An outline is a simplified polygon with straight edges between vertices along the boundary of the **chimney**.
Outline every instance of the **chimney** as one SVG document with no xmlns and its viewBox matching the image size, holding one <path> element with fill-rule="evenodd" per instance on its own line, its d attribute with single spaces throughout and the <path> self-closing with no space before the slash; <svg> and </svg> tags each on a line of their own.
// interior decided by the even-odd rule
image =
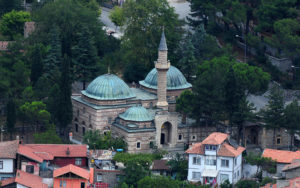
<svg viewBox="0 0 300 188">
<path fill-rule="evenodd" d="M 70 153 L 69 147 L 68 146 L 66 153 L 68 156 Z"/>
</svg>

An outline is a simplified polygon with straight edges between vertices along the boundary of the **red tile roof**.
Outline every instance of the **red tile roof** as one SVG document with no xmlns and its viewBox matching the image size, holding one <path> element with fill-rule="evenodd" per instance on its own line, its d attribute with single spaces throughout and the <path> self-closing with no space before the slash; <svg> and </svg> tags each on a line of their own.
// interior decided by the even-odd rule
<svg viewBox="0 0 300 188">
<path fill-rule="evenodd" d="M 168 164 L 166 163 L 169 161 L 165 160 L 154 160 L 153 163 L 152 170 L 170 170 L 170 168 Z"/>
<path fill-rule="evenodd" d="M 291 164 L 285 165 L 283 169 L 281 170 L 284 171 L 288 171 L 292 169 L 299 168 L 300 166 L 300 160 L 298 159 L 294 160 L 293 160 Z"/>
<path fill-rule="evenodd" d="M 235 148 L 227 143 L 228 142 L 223 142 L 227 139 L 228 135 L 223 133 L 213 132 L 215 133 L 210 134 L 203 142 L 194 144 L 194 145 L 187 150 L 186 153 L 191 154 L 197 154 L 204 155 L 205 151 L 205 144 L 214 145 L 221 145 L 219 150 L 217 154 L 219 156 L 236 157 L 242 153 L 245 149 L 245 148 L 240 146 L 237 148 Z"/>
<path fill-rule="evenodd" d="M 214 132 L 210 134 L 207 138 L 202 141 L 202 144 L 217 145 L 219 145 L 225 141 L 229 135 L 224 133 L 216 132 Z"/>
<path fill-rule="evenodd" d="M 34 160 L 38 162 L 42 162 L 44 160 L 53 160 L 55 156 L 56 157 L 87 157 L 87 146 L 85 145 L 74 145 L 68 144 L 70 145 L 64 144 L 66 145 L 54 144 L 27 144 L 25 145 L 20 145 L 18 152 L 20 154 Z"/>
<path fill-rule="evenodd" d="M 295 151 L 297 152 L 291 151 L 281 150 L 269 149 L 265 149 L 262 155 L 263 157 L 267 157 L 271 158 L 279 163 L 293 163 L 291 162 L 295 159 L 300 159 L 300 151 Z"/>
<path fill-rule="evenodd" d="M 201 143 L 196 143 L 190 147 L 186 152 L 186 153 L 191 154 L 202 154 L 203 156 L 204 152 L 204 145 Z"/>
<path fill-rule="evenodd" d="M 16 140 L 12 141 L 0 142 L 0 151 L 6 151 L 4 152 L 0 152 L 0 158 L 13 159 L 14 159 L 16 158 L 16 154 L 18 150 L 19 140 Z"/>
<path fill-rule="evenodd" d="M 3 186 L 5 186 L 11 184 L 15 182 L 15 177 L 10 177 L 12 178 L 8 178 L 4 180 L 0 181 L 2 183 L 0 185 Z"/>
<path fill-rule="evenodd" d="M 70 164 L 66 166 L 58 169 L 54 170 L 53 175 L 54 178 L 65 174 L 70 172 L 79 176 L 85 179 L 89 180 L 89 171 L 87 171 L 87 170 L 80 167 L 78 167 L 72 164 Z"/>
<path fill-rule="evenodd" d="M 220 148 L 217 154 L 219 156 L 235 157 L 239 156 L 245 149 L 244 147 L 238 146 L 238 148 L 235 148 L 230 145 L 227 143 L 223 143 Z"/>
<path fill-rule="evenodd" d="M 34 188 L 48 188 L 48 185 L 43 183 L 42 182 L 42 178 L 38 176 L 28 173 L 25 172 L 20 170 L 17 170 L 16 177 L 6 179 L 6 180 L 1 181 L 1 186 L 5 186 L 13 183 L 17 183 L 27 187 Z"/>
<path fill-rule="evenodd" d="M 275 184 L 269 183 L 264 186 L 260 187 L 261 188 L 271 188 L 271 184 L 272 186 L 272 188 L 277 188 L 277 185 Z"/>
</svg>

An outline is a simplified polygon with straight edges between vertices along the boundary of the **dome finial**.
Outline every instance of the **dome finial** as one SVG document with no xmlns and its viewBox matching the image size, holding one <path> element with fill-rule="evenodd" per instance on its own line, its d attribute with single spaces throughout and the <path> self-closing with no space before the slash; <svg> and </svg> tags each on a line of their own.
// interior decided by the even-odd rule
<svg viewBox="0 0 300 188">
<path fill-rule="evenodd" d="M 164 30 L 164 25 L 162 28 L 162 33 L 160 42 L 159 47 L 159 51 L 167 51 L 168 50 L 167 47 L 165 35 Z"/>
</svg>

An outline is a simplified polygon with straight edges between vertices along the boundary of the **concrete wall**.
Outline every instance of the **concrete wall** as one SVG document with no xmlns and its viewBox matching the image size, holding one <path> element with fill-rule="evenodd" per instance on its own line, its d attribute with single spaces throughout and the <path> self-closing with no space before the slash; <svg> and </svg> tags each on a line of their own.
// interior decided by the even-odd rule
<svg viewBox="0 0 300 188">
<path fill-rule="evenodd" d="M 0 161 L 3 161 L 3 169 L 0 169 L 0 174 L 3 173 L 13 173 L 14 167 L 13 159 L 0 159 Z"/>
<path fill-rule="evenodd" d="M 291 179 L 297 177 L 299 177 L 300 173 L 300 168 L 295 168 L 297 169 L 292 169 L 288 171 L 285 172 L 286 178 L 287 179 Z"/>
</svg>

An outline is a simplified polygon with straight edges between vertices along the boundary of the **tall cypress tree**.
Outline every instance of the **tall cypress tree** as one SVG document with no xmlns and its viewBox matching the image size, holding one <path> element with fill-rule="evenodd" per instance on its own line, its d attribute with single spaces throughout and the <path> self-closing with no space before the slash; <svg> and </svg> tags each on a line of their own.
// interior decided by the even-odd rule
<svg viewBox="0 0 300 188">
<path fill-rule="evenodd" d="M 263 111 L 263 116 L 266 124 L 266 128 L 271 129 L 273 129 L 273 148 L 275 148 L 275 140 L 276 130 L 280 128 L 284 125 L 284 108 L 283 93 L 279 86 L 273 86 L 271 89 L 269 97 L 269 102 L 265 111 Z"/>
<path fill-rule="evenodd" d="M 42 76 L 44 67 L 43 63 L 43 58 L 45 50 L 44 46 L 41 44 L 36 44 L 35 46 L 34 44 L 33 50 L 32 50 L 30 59 L 32 62 L 31 69 L 31 73 L 30 78 L 33 86 L 35 86 L 36 83 L 41 76 Z"/>
<path fill-rule="evenodd" d="M 95 74 L 97 70 L 96 68 L 97 58 L 97 53 L 92 36 L 87 27 L 83 27 L 81 33 L 79 33 L 79 40 L 76 46 L 74 46 L 72 55 L 74 58 L 73 57 L 75 72 L 75 79 L 83 82 L 83 90 L 85 90 L 86 84 L 86 82 L 92 79 L 96 76 Z"/>
<path fill-rule="evenodd" d="M 50 38 L 49 44 L 50 48 L 44 61 L 45 69 L 45 74 L 49 80 L 50 79 L 54 83 L 58 81 L 57 79 L 59 76 L 59 70 L 62 57 L 61 46 L 61 42 L 59 36 L 58 28 L 57 27 L 53 27 L 50 32 L 51 33 Z"/>
<path fill-rule="evenodd" d="M 16 108 L 15 103 L 13 99 L 9 99 L 8 103 L 7 104 L 7 111 L 6 118 L 7 116 L 6 124 L 7 130 L 10 134 L 10 139 L 12 139 L 12 134 L 14 131 L 16 120 Z"/>
<path fill-rule="evenodd" d="M 65 53 L 61 67 L 61 74 L 59 82 L 59 86 L 60 90 L 58 94 L 58 102 L 57 100 L 58 108 L 57 119 L 60 128 L 64 135 L 67 127 L 71 122 L 73 113 L 72 112 L 71 93 L 71 88 L 70 69 L 70 59 Z"/>
</svg>

